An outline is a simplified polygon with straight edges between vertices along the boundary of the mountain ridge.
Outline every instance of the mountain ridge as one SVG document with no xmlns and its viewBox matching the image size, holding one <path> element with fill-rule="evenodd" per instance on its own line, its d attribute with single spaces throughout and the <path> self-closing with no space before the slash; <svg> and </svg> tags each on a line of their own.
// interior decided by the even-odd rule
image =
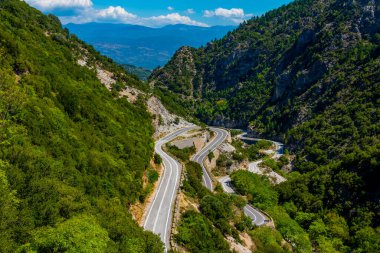
<svg viewBox="0 0 380 253">
<path fill-rule="evenodd" d="M 170 25 L 159 28 L 154 28 L 136 25 L 103 23 L 88 23 L 86 24 L 67 24 L 66 27 L 85 41 L 94 45 L 97 50 L 113 59 L 120 64 L 129 64 L 150 69 L 155 68 L 160 65 L 164 65 L 178 47 L 186 45 L 197 47 L 204 45 L 209 41 L 215 38 L 219 38 L 235 28 L 234 26 L 216 26 L 207 28 L 203 27 L 184 25 Z"/>
<path fill-rule="evenodd" d="M 136 202 L 143 202 L 151 190 L 151 183 L 145 181 L 145 174 L 155 172 L 150 163 L 153 152 L 153 128 L 150 115 L 141 97 L 131 104 L 126 98 L 120 98 L 117 89 L 125 86 L 146 90 L 146 85 L 127 73 L 110 59 L 103 56 L 63 28 L 57 17 L 43 14 L 22 1 L 0 0 L 0 196 L 0 252 L 89 252 L 163 252 L 163 246 L 158 236 L 144 230 L 133 220 L 128 208 Z"/>
<path fill-rule="evenodd" d="M 379 250 L 379 204 L 380 192 L 377 186 L 380 146 L 379 108 L 380 90 L 380 2 L 371 0 L 350 1 L 340 0 L 300 0 L 243 23 L 238 28 L 221 39 L 213 41 L 201 48 L 181 47 L 164 67 L 155 69 L 149 80 L 156 92 L 163 100 L 170 109 L 182 113 L 186 107 L 186 114 L 198 118 L 206 124 L 231 128 L 239 127 L 248 128 L 249 135 L 283 141 L 295 159 L 287 181 L 276 187 L 280 204 L 286 208 L 291 217 L 298 221 L 309 234 L 313 247 L 322 252 L 370 252 Z M 314 233 L 315 226 L 329 223 L 329 216 L 323 213 L 332 212 L 343 219 L 348 229 L 347 235 L 339 238 L 332 234 Z M 356 239 L 366 230 L 374 248 L 365 246 Z M 336 239 L 342 242 L 341 247 L 331 242 Z M 332 247 L 328 251 L 325 242 Z"/>
</svg>

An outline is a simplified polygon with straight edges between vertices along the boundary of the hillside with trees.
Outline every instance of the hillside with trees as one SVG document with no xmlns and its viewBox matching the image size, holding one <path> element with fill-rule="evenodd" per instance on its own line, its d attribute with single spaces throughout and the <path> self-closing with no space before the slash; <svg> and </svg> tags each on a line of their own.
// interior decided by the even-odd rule
<svg viewBox="0 0 380 253">
<path fill-rule="evenodd" d="M 127 208 L 133 203 L 144 200 L 148 193 L 142 179 L 150 167 L 150 160 L 153 154 L 153 146 L 151 118 L 142 102 L 130 103 L 125 99 L 113 96 L 97 78 L 95 67 L 90 68 L 78 65 L 78 60 L 85 51 L 88 64 L 112 72 L 120 85 L 147 88 L 137 79 L 127 74 L 122 67 L 116 65 L 63 29 L 57 18 L 51 15 L 45 16 L 22 1 L 10 0 L 0 0 L 0 252 L 163 252 L 163 245 L 157 236 L 145 231 L 133 220 Z"/>
<path fill-rule="evenodd" d="M 181 114 L 180 105 L 197 118 L 210 125 L 248 128 L 251 135 L 282 140 L 295 158 L 288 180 L 273 189 L 278 199 L 274 202 L 283 207 L 289 217 L 297 221 L 308 233 L 314 247 L 322 252 L 378 252 L 380 245 L 379 227 L 380 223 L 380 189 L 378 185 L 380 157 L 380 58 L 380 2 L 371 0 L 348 1 L 344 0 L 300 0 L 246 22 L 222 39 L 213 41 L 203 48 L 197 49 L 186 47 L 179 49 L 167 65 L 154 71 L 150 78 L 159 96 L 172 98 L 165 104 Z M 251 187 L 241 189 L 244 193 L 255 192 Z M 343 229 L 334 232 L 336 222 Z M 247 185 L 256 183 L 253 178 Z"/>
</svg>

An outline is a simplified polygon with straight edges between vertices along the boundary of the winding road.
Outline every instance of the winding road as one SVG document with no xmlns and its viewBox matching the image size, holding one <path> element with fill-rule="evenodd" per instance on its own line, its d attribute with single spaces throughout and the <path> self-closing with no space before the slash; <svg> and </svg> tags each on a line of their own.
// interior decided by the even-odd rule
<svg viewBox="0 0 380 253">
<path fill-rule="evenodd" d="M 250 205 L 247 204 L 244 208 L 244 212 L 246 216 L 250 217 L 252 219 L 252 223 L 257 226 L 261 226 L 265 224 L 268 219 L 266 216 L 256 209 Z M 233 188 L 232 189 L 231 179 L 228 175 L 218 180 L 221 184 L 223 189 L 226 193 L 232 194 L 236 194 Z"/>
<path fill-rule="evenodd" d="M 213 191 L 213 184 L 212 179 L 205 167 L 203 163 L 204 159 L 206 158 L 210 151 L 215 150 L 218 146 L 222 144 L 228 136 L 228 132 L 226 130 L 218 128 L 210 128 L 210 130 L 214 132 L 215 136 L 211 142 L 207 145 L 192 158 L 192 160 L 200 164 L 202 168 L 203 172 L 203 182 L 206 187 L 211 191 Z M 244 214 L 251 218 L 253 223 L 257 226 L 260 226 L 266 223 L 267 218 L 262 213 L 251 206 L 247 204 L 244 208 Z M 224 191 L 231 194 L 235 192 L 231 186 L 231 180 L 228 176 L 219 180 L 223 187 Z"/>
<path fill-rule="evenodd" d="M 253 223 L 257 226 L 261 226 L 265 224 L 268 220 L 268 218 L 262 213 L 261 212 L 250 205 L 246 205 L 244 208 L 244 212 L 247 216 L 251 218 Z M 228 175 L 218 180 L 222 185 L 223 190 L 227 193 L 232 194 L 236 193 L 235 192 L 231 184 L 231 179 Z M 276 148 L 273 158 L 278 158 L 282 156 L 284 151 L 283 144 L 279 142 L 271 141 L 275 144 Z M 254 172 L 259 171 L 258 166 L 262 161 L 263 160 L 258 160 L 258 161 L 250 163 L 249 166 L 249 170 L 250 172 Z M 258 141 L 263 139 L 253 138 L 247 137 L 245 133 L 244 135 L 240 135 L 239 138 L 243 140 L 254 141 Z M 283 178 L 281 176 L 280 181 L 281 182 L 287 180 Z"/>
<path fill-rule="evenodd" d="M 144 229 L 149 230 L 160 236 L 165 245 L 165 253 L 170 247 L 170 236 L 174 204 L 176 195 L 180 184 L 180 178 L 182 167 L 180 163 L 163 151 L 162 146 L 179 136 L 195 128 L 195 127 L 189 127 L 178 130 L 164 137 L 156 142 L 155 151 L 162 159 L 164 168 L 164 172 L 160 178 L 159 186 L 145 216 Z M 213 182 L 211 177 L 203 164 L 204 159 L 206 158 L 210 151 L 214 151 L 217 147 L 223 143 L 228 136 L 228 132 L 226 130 L 218 128 L 210 128 L 215 134 L 214 138 L 203 149 L 193 156 L 192 160 L 200 164 L 203 171 L 203 181 L 205 186 L 211 191 L 213 191 Z M 266 217 L 252 206 L 248 205 L 244 207 L 244 212 L 247 216 L 251 217 L 254 224 L 260 226 L 265 223 Z M 231 187 L 231 180 L 228 176 L 219 180 L 222 184 L 224 190 L 228 193 L 234 193 L 234 191 Z"/>
<path fill-rule="evenodd" d="M 253 173 L 261 175 L 265 175 L 275 179 L 275 183 L 278 184 L 286 181 L 286 179 L 277 173 L 273 171 L 263 173 L 263 169 L 258 165 L 264 161 L 261 159 L 254 162 L 249 163 L 248 170 L 249 171 Z M 281 157 L 284 153 L 284 146 L 282 143 L 274 141 L 270 141 L 275 145 L 275 152 L 273 156 L 272 157 L 273 159 L 277 159 Z M 251 138 L 246 136 L 246 134 L 244 134 L 239 136 L 240 139 L 244 140 L 253 141 L 257 141 L 262 140 L 264 139 Z"/>
<path fill-rule="evenodd" d="M 144 229 L 149 230 L 160 236 L 161 240 L 164 242 L 166 250 L 170 248 L 170 237 L 172 218 L 172 212 L 176 196 L 180 183 L 180 178 L 182 167 L 180 163 L 163 151 L 162 146 L 178 136 L 195 128 L 196 127 L 188 127 L 176 131 L 157 141 L 155 147 L 155 152 L 162 157 L 164 168 L 164 172 L 160 179 L 159 185 L 154 198 L 148 209 L 148 212 L 145 217 Z"/>
<path fill-rule="evenodd" d="M 273 158 L 277 158 L 281 157 L 284 153 L 284 144 L 279 142 L 268 140 L 273 143 L 274 143 L 276 147 L 275 154 L 273 157 Z M 246 133 L 242 134 L 237 137 L 240 138 L 242 140 L 252 141 L 256 141 L 265 140 L 265 139 L 256 138 L 248 137 Z"/>
<path fill-rule="evenodd" d="M 193 156 L 192 161 L 199 163 L 201 165 L 203 172 L 203 182 L 207 189 L 208 189 L 213 192 L 213 182 L 211 177 L 205 167 L 203 163 L 203 162 L 210 152 L 215 150 L 219 145 L 223 143 L 228 136 L 228 132 L 226 130 L 218 128 L 208 128 L 215 133 L 215 136 L 209 144 L 208 144 L 201 150 L 195 155 Z"/>
</svg>

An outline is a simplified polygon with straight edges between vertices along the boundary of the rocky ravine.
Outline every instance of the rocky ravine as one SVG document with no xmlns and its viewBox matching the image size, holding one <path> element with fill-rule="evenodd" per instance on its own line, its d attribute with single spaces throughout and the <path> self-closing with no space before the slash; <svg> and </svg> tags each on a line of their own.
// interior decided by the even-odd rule
<svg viewBox="0 0 380 253">
<path fill-rule="evenodd" d="M 155 132 L 154 137 L 157 138 L 164 135 L 164 134 L 172 132 L 180 128 L 188 127 L 195 125 L 185 120 L 181 117 L 175 115 L 171 113 L 166 109 L 158 98 L 153 96 L 148 99 L 147 104 L 148 110 L 153 116 L 154 114 L 153 123 L 156 131 Z"/>
</svg>

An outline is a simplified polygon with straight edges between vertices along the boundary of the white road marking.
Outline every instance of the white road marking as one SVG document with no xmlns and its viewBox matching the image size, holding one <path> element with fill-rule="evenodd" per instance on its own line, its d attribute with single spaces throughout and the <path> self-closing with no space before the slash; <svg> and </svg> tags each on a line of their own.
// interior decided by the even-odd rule
<svg viewBox="0 0 380 253">
<path fill-rule="evenodd" d="M 146 228 L 146 224 L 149 219 L 150 215 L 154 205 L 155 205 L 155 203 L 157 199 L 158 194 L 161 190 L 161 186 L 162 188 L 163 182 L 165 177 L 164 176 L 165 171 L 164 171 L 160 179 L 159 186 L 159 188 L 157 190 L 152 203 L 151 204 L 147 215 L 144 223 L 144 228 Z M 159 148 L 155 149 L 156 154 L 157 153 L 160 153 L 160 150 L 157 149 Z M 160 141 L 159 141 L 155 144 L 157 145 L 162 142 Z"/>
<path fill-rule="evenodd" d="M 163 196 L 166 196 L 167 191 L 170 184 L 169 183 L 170 178 L 172 177 L 173 169 L 171 164 L 169 160 L 169 165 L 168 167 L 170 168 L 170 172 L 168 182 L 166 185 L 165 190 Z M 153 231 L 155 231 L 159 215 L 157 215 L 155 219 L 154 225 L 153 227 Z M 159 214 L 160 212 L 164 201 L 161 201 L 161 202 L 159 206 L 158 211 L 157 213 Z"/>
<path fill-rule="evenodd" d="M 164 242 L 166 243 L 167 234 L 168 226 L 171 214 L 171 212 L 168 212 L 167 218 L 166 222 L 165 227 Z M 176 192 L 177 192 L 177 190 L 174 190 L 172 193 L 171 199 L 170 201 L 171 205 L 173 204 L 173 200 Z M 179 179 L 178 176 L 178 171 L 180 170 L 176 170 L 176 182 L 175 189 L 178 189 L 177 188 L 177 183 Z"/>
<path fill-rule="evenodd" d="M 254 218 L 252 221 L 254 223 L 255 222 L 257 218 L 255 214 L 251 211 L 250 212 L 249 207 L 248 209 L 246 205 L 245 209 L 248 213 L 252 214 Z"/>
<path fill-rule="evenodd" d="M 144 225 L 144 229 L 149 229 L 154 233 L 159 235 L 163 241 L 165 246 L 165 251 L 166 253 L 170 245 L 167 239 L 170 228 L 171 223 L 170 219 L 172 212 L 174 197 L 175 196 L 179 186 L 179 179 L 180 181 L 179 173 L 181 169 L 180 165 L 177 161 L 167 154 L 162 150 L 162 145 L 163 145 L 178 136 L 194 128 L 195 127 L 189 127 L 177 131 L 166 136 L 156 142 L 155 148 L 155 152 L 162 157 L 163 161 L 164 171 L 160 179 L 159 186 L 156 192 L 153 200 L 149 207 L 148 212 L 145 219 Z M 165 222 L 164 229 L 162 226 L 158 226 L 158 222 Z M 163 211 L 164 204 L 170 205 L 168 209 Z M 173 174 L 175 174 L 174 185 L 171 181 Z M 161 201 L 158 208 L 154 209 L 157 203 L 157 201 Z M 172 191 L 171 196 L 169 192 L 168 194 L 169 187 Z M 152 218 L 153 210 L 156 215 Z M 168 203 L 168 198 L 166 198 L 170 196 L 170 202 Z M 153 220 L 153 227 L 149 227 L 152 225 Z M 163 187 L 165 188 L 163 192 Z"/>
<path fill-rule="evenodd" d="M 216 133 L 216 135 L 211 142 L 207 145 L 197 154 L 192 158 L 192 160 L 200 164 L 202 168 L 203 176 L 203 180 L 204 184 L 208 189 L 212 191 L 213 190 L 212 179 L 205 167 L 203 163 L 203 162 L 206 157 L 207 153 L 214 151 L 226 138 L 228 135 L 226 130 L 215 128 L 210 128 L 210 130 Z"/>
</svg>

